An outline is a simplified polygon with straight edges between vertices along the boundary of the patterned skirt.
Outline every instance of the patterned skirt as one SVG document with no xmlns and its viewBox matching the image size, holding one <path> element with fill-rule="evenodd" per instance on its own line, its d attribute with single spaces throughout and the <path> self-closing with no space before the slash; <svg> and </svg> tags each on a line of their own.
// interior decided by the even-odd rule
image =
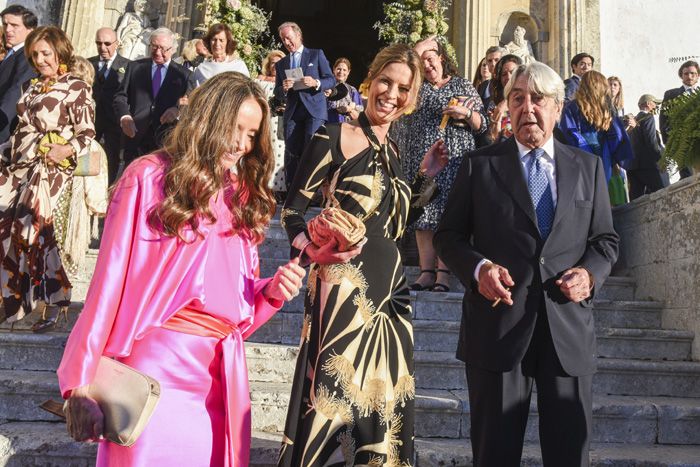
<svg viewBox="0 0 700 467">
<path fill-rule="evenodd" d="M 349 263 L 323 266 L 313 265 L 309 276 L 301 343 L 279 462 L 280 466 L 408 466 L 413 464 L 413 443 L 415 386 L 413 364 L 413 337 L 409 299 L 400 256 L 393 240 L 370 236 L 361 254 Z"/>
<path fill-rule="evenodd" d="M 0 321 L 14 322 L 21 319 L 35 308 L 38 301 L 44 301 L 50 305 L 66 306 L 70 304 L 71 284 L 63 267 L 53 224 L 54 214 L 64 190 L 69 187 L 72 174 L 61 171 L 55 167 L 48 167 L 38 158 L 28 161 L 22 161 L 0 169 L 0 291 L 3 302 L 3 312 L 0 316 Z"/>
</svg>

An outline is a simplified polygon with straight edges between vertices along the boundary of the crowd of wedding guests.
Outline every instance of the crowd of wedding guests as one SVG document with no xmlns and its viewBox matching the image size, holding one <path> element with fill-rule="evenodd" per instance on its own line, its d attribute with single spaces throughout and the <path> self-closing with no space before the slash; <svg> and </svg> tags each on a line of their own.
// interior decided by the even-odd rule
<svg viewBox="0 0 700 467">
<path fill-rule="evenodd" d="M 582 52 L 571 59 L 572 75 L 565 80 L 545 64 L 491 46 L 478 65 L 473 82 L 461 76 L 441 40 L 428 37 L 412 47 L 397 43 L 378 51 L 359 89 L 346 81 L 353 65 L 343 56 L 330 63 L 322 50 L 305 47 L 301 27 L 284 21 L 276 31 L 286 51 L 269 51 L 255 79 L 238 55 L 230 26 L 214 23 L 203 37 L 187 42 L 178 58 L 176 36 L 163 26 L 151 32 L 147 57 L 131 61 L 119 55 L 116 31 L 106 26 L 95 33 L 96 55 L 88 59 L 76 56 L 68 36 L 56 26 L 39 26 L 34 12 L 15 4 L 3 9 L 0 73 L 0 285 L 3 309 L 0 321 L 15 322 L 44 304 L 45 310 L 33 331 L 50 331 L 71 302 L 71 273 L 87 243 L 84 221 L 87 209 L 106 215 L 97 265 L 82 312 L 69 338 L 58 373 L 70 435 L 79 440 L 101 440 L 105 415 L 89 391 L 103 357 L 112 357 L 160 381 L 160 403 L 138 441 L 131 447 L 100 441 L 97 465 L 248 465 L 250 443 L 250 402 L 243 341 L 300 291 L 308 267 L 304 323 L 279 465 L 412 465 L 414 400 L 413 337 L 409 291 L 448 292 L 452 273 L 466 286 L 458 357 L 467 363 L 474 461 L 477 466 L 519 466 L 533 383 L 537 386 L 541 446 L 546 465 L 587 465 L 592 419 L 591 380 L 596 367 L 591 303 L 617 259 L 618 237 L 612 226 L 611 207 L 657 190 L 668 183 L 658 164 L 670 129 L 658 106 L 698 87 L 698 64 L 690 60 L 679 67 L 683 87 L 667 91 L 663 101 L 647 93 L 638 99 L 639 114 L 626 113 L 622 82 L 593 70 L 594 57 Z M 280 218 L 292 248 L 292 259 L 268 279 L 260 278 L 257 248 L 279 200 L 285 200 Z M 306 219 L 321 192 L 320 205 L 360 221 L 364 230 L 363 240 L 346 245 L 337 235 L 322 241 Z M 407 286 L 397 243 L 407 231 L 415 232 L 421 275 Z M 95 161 L 103 181 L 101 202 L 107 204 L 107 184 L 112 186 L 108 211 L 88 201 Z"/>
</svg>

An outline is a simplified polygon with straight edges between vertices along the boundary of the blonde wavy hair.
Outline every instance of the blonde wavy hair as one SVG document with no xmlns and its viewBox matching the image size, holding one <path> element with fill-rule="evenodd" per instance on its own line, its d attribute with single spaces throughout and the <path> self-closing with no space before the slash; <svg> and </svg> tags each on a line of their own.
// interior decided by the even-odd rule
<svg viewBox="0 0 700 467">
<path fill-rule="evenodd" d="M 617 82 L 619 86 L 619 91 L 617 95 L 613 97 L 611 92 L 611 101 L 616 110 L 624 109 L 624 99 L 623 86 L 621 81 L 619 77 L 615 76 L 611 76 L 607 78 L 610 86 L 611 86 L 613 82 Z"/>
<path fill-rule="evenodd" d="M 608 81 L 602 73 L 592 70 L 583 75 L 579 88 L 575 95 L 575 99 L 584 118 L 598 131 L 604 131 L 608 130 L 612 122 L 613 115 L 612 110 L 611 95 Z"/>
<path fill-rule="evenodd" d="M 149 226 L 169 236 L 177 236 L 183 240 L 182 229 L 188 226 L 198 233 L 199 222 L 204 219 L 215 223 L 216 218 L 209 208 L 210 199 L 230 182 L 229 172 L 222 164 L 222 156 L 226 153 L 233 153 L 235 145 L 236 121 L 240 107 L 248 99 L 254 99 L 262 109 L 263 117 L 251 151 L 237 161 L 237 188 L 227 203 L 233 216 L 231 233 L 248 236 L 257 244 L 264 239 L 264 230 L 274 213 L 276 205 L 273 194 L 268 186 L 274 166 L 274 156 L 271 140 L 269 121 L 269 111 L 264 93 L 252 80 L 237 72 L 225 72 L 210 78 L 190 95 L 189 104 L 184 110 L 177 125 L 167 137 L 164 148 L 170 161 L 165 171 L 165 199 L 149 213 Z"/>
</svg>

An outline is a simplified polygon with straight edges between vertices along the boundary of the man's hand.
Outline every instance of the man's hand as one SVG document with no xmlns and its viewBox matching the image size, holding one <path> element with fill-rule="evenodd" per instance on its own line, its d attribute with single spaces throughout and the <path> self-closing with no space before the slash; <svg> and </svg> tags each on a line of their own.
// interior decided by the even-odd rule
<svg viewBox="0 0 700 467">
<path fill-rule="evenodd" d="M 284 79 L 282 83 L 283 90 L 285 93 L 289 91 L 288 90 L 292 88 L 294 84 L 294 80 L 292 79 Z"/>
<path fill-rule="evenodd" d="M 303 81 L 303 83 L 306 87 L 311 88 L 316 88 L 318 84 L 317 80 L 314 78 L 310 76 L 304 76 Z"/>
<path fill-rule="evenodd" d="M 131 138 L 135 137 L 137 131 L 135 123 L 131 116 L 126 116 L 120 119 L 120 125 L 123 132 L 127 137 Z"/>
<path fill-rule="evenodd" d="M 590 297 L 592 289 L 592 280 L 591 276 L 587 270 L 583 268 L 578 267 L 566 270 L 562 275 L 555 283 L 560 289 L 564 296 L 573 302 L 578 303 Z"/>
<path fill-rule="evenodd" d="M 163 111 L 165 112 L 161 115 L 160 122 L 162 124 L 166 124 L 174 122 L 179 118 L 179 109 L 176 107 L 171 107 Z"/>
<path fill-rule="evenodd" d="M 478 289 L 481 295 L 490 301 L 494 302 L 498 300 L 508 305 L 513 305 L 511 293 L 506 287 L 512 287 L 515 285 L 507 269 L 494 263 L 489 262 L 482 265 L 479 271 Z"/>
</svg>

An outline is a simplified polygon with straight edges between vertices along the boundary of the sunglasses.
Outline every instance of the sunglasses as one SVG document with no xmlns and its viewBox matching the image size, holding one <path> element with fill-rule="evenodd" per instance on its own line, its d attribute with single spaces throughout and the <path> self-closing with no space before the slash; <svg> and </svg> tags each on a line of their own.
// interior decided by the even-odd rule
<svg viewBox="0 0 700 467">
<path fill-rule="evenodd" d="M 94 43 L 98 46 L 102 46 L 103 45 L 107 47 L 109 47 L 116 42 L 103 42 L 97 41 Z"/>
</svg>

